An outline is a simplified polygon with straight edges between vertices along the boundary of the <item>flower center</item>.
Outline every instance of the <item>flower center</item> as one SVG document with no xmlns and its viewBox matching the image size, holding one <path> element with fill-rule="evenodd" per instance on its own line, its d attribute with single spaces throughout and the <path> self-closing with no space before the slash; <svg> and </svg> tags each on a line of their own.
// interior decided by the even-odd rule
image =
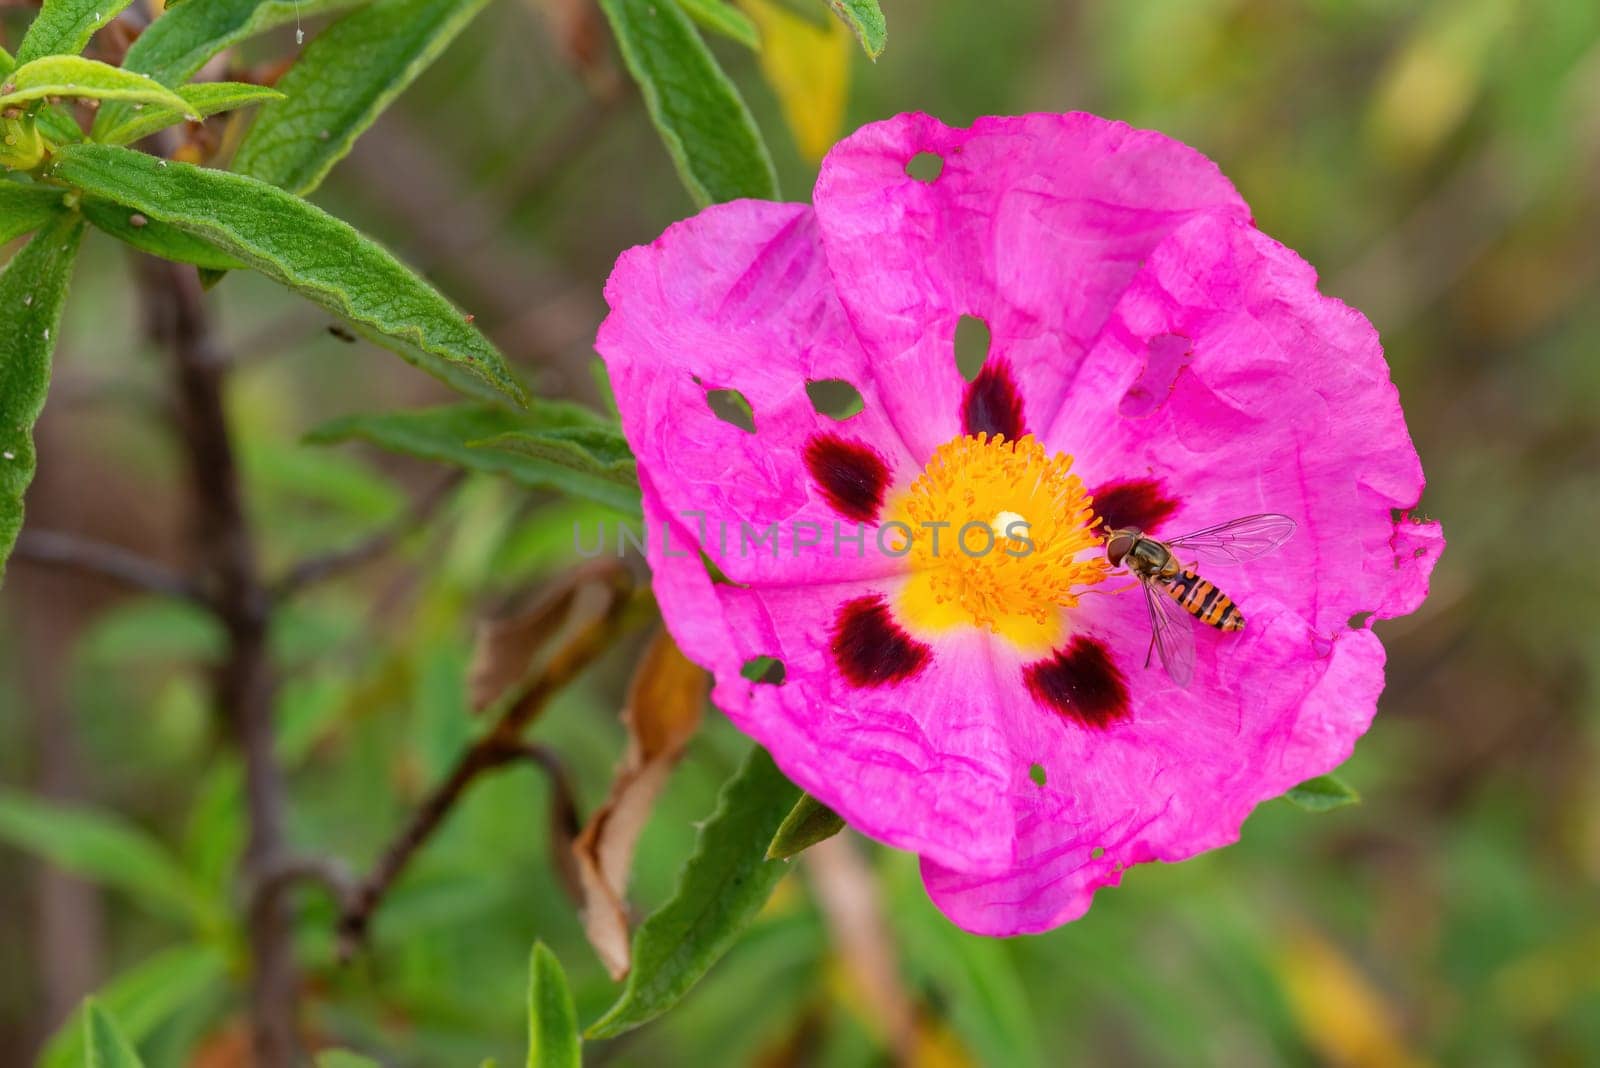
<svg viewBox="0 0 1600 1068">
<path fill-rule="evenodd" d="M 905 555 L 911 572 L 897 600 L 898 614 L 911 629 L 930 635 L 963 626 L 976 627 L 1001 635 L 1029 652 L 1050 648 L 1061 636 L 1064 610 L 1076 606 L 1080 589 L 1100 582 L 1109 570 L 1099 547 L 1092 501 L 1079 478 L 1070 472 L 1071 456 L 1048 454 L 1030 434 L 1017 441 L 982 434 L 957 438 L 938 448 L 915 483 L 892 503 L 888 520 L 903 523 L 910 531 L 910 551 Z"/>
</svg>

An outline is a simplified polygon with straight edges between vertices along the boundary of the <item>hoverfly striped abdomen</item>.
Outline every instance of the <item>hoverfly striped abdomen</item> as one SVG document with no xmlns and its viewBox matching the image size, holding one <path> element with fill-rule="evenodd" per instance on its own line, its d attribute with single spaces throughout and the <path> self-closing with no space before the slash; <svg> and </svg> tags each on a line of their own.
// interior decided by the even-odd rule
<svg viewBox="0 0 1600 1068">
<path fill-rule="evenodd" d="M 1243 630 L 1244 616 L 1232 599 L 1213 583 L 1202 577 L 1193 569 L 1185 569 L 1170 578 L 1160 580 L 1167 593 L 1187 612 L 1200 622 L 1226 632 Z"/>
</svg>

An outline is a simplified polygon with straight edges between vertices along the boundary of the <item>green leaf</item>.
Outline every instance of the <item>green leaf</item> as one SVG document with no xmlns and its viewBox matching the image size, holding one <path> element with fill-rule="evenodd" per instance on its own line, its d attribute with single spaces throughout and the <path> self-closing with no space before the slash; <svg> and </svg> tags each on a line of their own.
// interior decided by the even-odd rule
<svg viewBox="0 0 1600 1068">
<path fill-rule="evenodd" d="M 875 61 L 883 52 L 886 42 L 886 23 L 877 0 L 828 0 L 829 5 L 837 16 L 853 31 L 866 54 Z"/>
<path fill-rule="evenodd" d="M 355 229 L 295 196 L 252 178 L 162 160 L 118 146 L 86 144 L 60 148 L 50 171 L 51 177 L 194 235 L 349 321 L 367 336 L 462 391 L 481 396 L 502 394 L 521 401 L 525 394 L 496 349 L 442 295 Z"/>
<path fill-rule="evenodd" d="M 316 188 L 331 168 L 348 153 L 355 140 L 412 81 L 433 62 L 485 5 L 488 0 L 381 0 L 348 15 L 318 35 L 278 83 L 287 98 L 265 107 L 239 149 L 231 169 L 303 195 Z"/>
<path fill-rule="evenodd" d="M 85 1002 L 84 1024 L 85 1064 L 86 1068 L 143 1068 L 143 1063 L 118 1024 L 92 997 Z"/>
<path fill-rule="evenodd" d="M 0 48 L 0 77 L 7 75 L 14 69 L 16 64 L 15 60 L 4 48 Z"/>
<path fill-rule="evenodd" d="M 0 179 L 0 245 L 21 235 L 36 230 L 64 211 L 62 191 L 56 188 Z"/>
<path fill-rule="evenodd" d="M 169 4 L 166 11 L 146 28 L 128 50 L 122 68 L 143 73 L 170 87 L 183 83 L 218 53 L 249 37 L 284 24 L 356 6 L 364 0 L 206 0 L 200 3 Z M 102 131 L 125 122 L 130 110 L 122 105 L 110 105 L 97 115 L 93 131 L 97 139 Z"/>
<path fill-rule="evenodd" d="M 640 514 L 638 482 L 622 483 L 606 469 L 586 470 L 561 451 L 568 446 L 581 450 L 580 440 L 617 433 L 614 427 L 598 414 L 572 403 L 534 399 L 524 413 L 495 406 L 469 404 L 345 417 L 319 427 L 307 436 L 309 442 L 323 444 L 360 439 L 393 451 L 509 477 L 528 487 L 557 490 L 604 504 L 627 514 Z M 484 447 L 479 443 L 500 441 L 513 434 L 522 440 L 541 439 L 555 443 L 548 454 Z"/>
<path fill-rule="evenodd" d="M 1360 802 L 1361 798 L 1356 790 L 1334 775 L 1325 775 L 1304 782 L 1285 793 L 1283 798 L 1303 810 L 1314 812 L 1324 812 Z"/>
<path fill-rule="evenodd" d="M 70 872 L 99 883 L 124 890 L 144 902 L 183 915 L 203 914 L 208 907 L 196 886 L 174 858 L 156 839 L 111 812 L 52 804 L 16 792 L 0 790 L 0 840 L 35 853 Z"/>
<path fill-rule="evenodd" d="M 633 968 L 620 999 L 586 1032 L 589 1037 L 613 1037 L 666 1012 L 712 967 L 761 909 L 789 865 L 766 859 L 765 850 L 801 792 L 783 776 L 765 750 L 756 746 L 733 779 L 724 785 L 715 811 L 700 830 L 695 851 L 683 869 L 672 898 L 644 921 L 633 937 Z"/>
<path fill-rule="evenodd" d="M 809 794 L 803 794 L 775 833 L 766 854 L 769 859 L 789 859 L 808 848 L 837 834 L 844 828 L 845 823 L 836 813 Z"/>
<path fill-rule="evenodd" d="M 94 996 L 104 1010 L 114 1016 L 131 1042 L 140 1043 L 197 1001 L 227 988 L 228 976 L 227 962 L 219 950 L 209 945 L 189 945 L 163 951 L 119 975 Z M 37 1068 L 82 1068 L 87 1057 L 85 1008 L 80 1007 L 60 1028 L 39 1059 Z"/>
<path fill-rule="evenodd" d="M 515 432 L 471 442 L 473 448 L 487 452 L 511 453 L 535 461 L 548 471 L 569 471 L 586 486 L 603 490 L 604 502 L 620 506 L 634 502 L 638 493 L 637 464 L 620 430 L 606 426 L 543 429 L 531 432 Z"/>
<path fill-rule="evenodd" d="M 45 0 L 42 8 L 30 26 L 18 49 L 17 63 L 25 63 L 49 55 L 77 55 L 84 50 L 93 34 L 112 21 L 132 0 Z"/>
<path fill-rule="evenodd" d="M 743 99 L 678 6 L 659 0 L 600 0 L 618 41 L 625 64 L 639 84 L 651 116 L 692 197 L 700 206 L 744 197 L 777 199 L 778 185 L 772 160 Z"/>
<path fill-rule="evenodd" d="M 128 144 L 166 127 L 195 116 L 204 117 L 245 106 L 253 103 L 281 99 L 284 93 L 273 88 L 245 83 L 227 82 L 209 82 L 181 86 L 175 90 L 185 102 L 186 108 L 181 110 L 170 108 L 150 108 L 137 112 L 131 111 L 113 124 L 98 131 L 95 140 L 109 144 Z"/>
<path fill-rule="evenodd" d="M 83 225 L 77 215 L 63 212 L 34 236 L 13 258 L 0 275 L 0 578 L 22 524 L 24 494 L 34 474 L 36 458 L 31 430 L 43 407 L 50 382 L 51 357 Z"/>
<path fill-rule="evenodd" d="M 759 50 L 761 43 L 759 33 L 753 21 L 744 13 L 727 0 L 677 0 L 680 7 L 697 23 L 708 30 L 720 34 L 754 50 Z"/>
<path fill-rule="evenodd" d="M 49 97 L 77 97 L 169 106 L 181 111 L 185 106 L 183 99 L 169 89 L 148 77 L 77 56 L 47 56 L 17 67 L 0 86 L 0 110 Z"/>
<path fill-rule="evenodd" d="M 67 112 L 62 106 L 51 105 L 40 109 L 34 118 L 39 128 L 53 145 L 76 143 L 83 140 L 83 133 L 77 122 Z"/>
<path fill-rule="evenodd" d="M 529 1038 L 528 1068 L 581 1068 L 580 1044 L 575 1006 L 558 958 L 540 941 L 533 948 L 528 992 Z"/>
<path fill-rule="evenodd" d="M 276 27 L 357 6 L 366 0 L 207 0 L 203 3 L 169 4 L 167 10 L 139 35 L 125 56 L 123 68 L 144 73 L 167 85 L 180 85 L 220 52 L 245 39 Z"/>
<path fill-rule="evenodd" d="M 243 268 L 246 264 L 187 232 L 165 223 L 153 221 L 116 203 L 95 197 L 84 197 L 80 203 L 80 211 L 97 228 L 141 250 L 166 259 L 212 269 L 228 270 Z"/>
</svg>

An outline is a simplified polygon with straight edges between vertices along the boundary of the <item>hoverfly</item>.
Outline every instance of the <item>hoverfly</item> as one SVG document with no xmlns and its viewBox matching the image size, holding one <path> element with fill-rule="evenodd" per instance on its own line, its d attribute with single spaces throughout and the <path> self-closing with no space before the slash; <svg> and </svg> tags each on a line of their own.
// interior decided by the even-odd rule
<svg viewBox="0 0 1600 1068">
<path fill-rule="evenodd" d="M 1106 556 L 1112 567 L 1125 566 L 1137 578 L 1144 591 L 1153 631 L 1145 665 L 1148 669 L 1152 654 L 1158 653 L 1169 678 L 1178 686 L 1187 687 L 1193 675 L 1194 645 L 1191 618 L 1226 632 L 1242 630 L 1246 619 L 1233 600 L 1197 572 L 1196 567 L 1232 566 L 1270 554 L 1286 542 L 1295 530 L 1295 521 L 1281 514 L 1255 514 L 1219 524 L 1168 540 L 1158 540 L 1133 527 L 1110 530 L 1106 536 Z M 1195 563 L 1187 568 L 1179 561 L 1179 553 L 1191 554 Z"/>
</svg>

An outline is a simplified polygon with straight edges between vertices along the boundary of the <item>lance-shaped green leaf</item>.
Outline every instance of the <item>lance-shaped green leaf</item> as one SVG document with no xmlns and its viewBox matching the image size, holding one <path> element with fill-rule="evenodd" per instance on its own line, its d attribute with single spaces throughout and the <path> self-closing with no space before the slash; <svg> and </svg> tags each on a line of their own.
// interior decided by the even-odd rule
<svg viewBox="0 0 1600 1068">
<path fill-rule="evenodd" d="M 15 66 L 15 60 L 4 48 L 0 48 L 0 78 L 2 78 L 13 70 Z"/>
<path fill-rule="evenodd" d="M 0 244 L 39 228 L 64 210 L 62 191 L 52 187 L 29 184 L 0 178 Z"/>
<path fill-rule="evenodd" d="M 563 970 L 555 955 L 540 941 L 532 951 L 528 992 L 529 1038 L 528 1068 L 581 1068 L 580 1046 L 575 1007 Z"/>
<path fill-rule="evenodd" d="M 886 23 L 877 0 L 828 0 L 829 5 L 835 13 L 854 33 L 867 55 L 875 61 L 883 51 L 886 43 Z"/>
<path fill-rule="evenodd" d="M 245 83 L 225 82 L 208 82 L 180 86 L 174 91 L 184 100 L 186 107 L 182 110 L 165 107 L 147 108 L 141 111 L 129 111 L 111 126 L 100 129 L 95 140 L 110 144 L 127 144 L 167 127 L 195 116 L 204 117 L 263 101 L 280 99 L 284 94 L 273 88 Z"/>
<path fill-rule="evenodd" d="M 635 933 L 632 952 L 633 968 L 621 997 L 586 1033 L 592 1037 L 610 1037 L 634 1028 L 670 1009 L 728 950 L 766 902 L 788 865 L 764 855 L 775 833 L 801 794 L 782 774 L 764 749 L 756 746 L 733 779 L 723 786 L 715 811 L 700 830 L 695 851 L 684 867 L 672 898 L 648 917 Z"/>
<path fill-rule="evenodd" d="M 94 999 L 90 997 L 85 1005 L 84 1033 L 85 1055 L 84 1062 L 85 1068 L 143 1068 L 143 1063 L 119 1025 Z"/>
<path fill-rule="evenodd" d="M 380 0 L 345 16 L 312 41 L 278 84 L 287 97 L 264 108 L 236 154 L 232 169 L 303 195 L 316 188 L 331 168 L 348 153 L 355 140 L 378 116 L 451 42 L 482 9 L 488 0 Z"/>
<path fill-rule="evenodd" d="M 804 794 L 796 803 L 775 834 L 768 847 L 766 856 L 771 859 L 789 859 L 808 848 L 837 834 L 844 828 L 845 822 L 836 813 L 809 794 Z"/>
<path fill-rule="evenodd" d="M 93 34 L 114 19 L 132 0 L 46 0 L 18 47 L 17 61 L 22 64 L 49 55 L 76 55 L 84 50 Z"/>
<path fill-rule="evenodd" d="M 761 42 L 759 33 L 753 21 L 744 13 L 727 0 L 677 0 L 680 6 L 700 26 L 733 40 L 754 50 L 759 50 Z"/>
<path fill-rule="evenodd" d="M 638 492 L 637 464 L 621 432 L 610 425 L 589 427 L 572 427 L 515 432 L 472 442 L 473 448 L 486 452 L 512 453 L 535 462 L 546 468 L 568 472 L 588 486 L 605 487 L 605 502 L 618 506 L 636 501 Z"/>
<path fill-rule="evenodd" d="M 49 385 L 51 358 L 73 265 L 82 232 L 82 221 L 75 214 L 62 213 L 37 233 L 0 274 L 0 576 L 21 527 L 24 493 L 34 474 L 37 459 L 31 432 L 44 404 Z"/>
<path fill-rule="evenodd" d="M 365 335 L 463 391 L 480 396 L 504 395 L 521 401 L 525 394 L 498 352 L 446 298 L 355 229 L 295 196 L 252 178 L 162 160 L 118 146 L 87 144 L 62 147 L 54 158 L 50 177 L 196 236 L 354 324 Z"/>
<path fill-rule="evenodd" d="M 74 97 L 170 106 L 181 111 L 185 106 L 182 98 L 151 78 L 79 56 L 48 56 L 17 66 L 0 86 L 0 110 L 51 97 Z"/>
<path fill-rule="evenodd" d="M 42 856 L 63 869 L 93 881 L 123 890 L 141 901 L 179 916 L 202 916 L 208 908 L 203 895 L 175 859 L 158 841 L 113 813 L 88 808 L 53 805 L 15 792 L 0 792 L 0 840 Z"/>
<path fill-rule="evenodd" d="M 187 945 L 162 952 L 121 973 L 96 994 L 96 1000 L 118 1020 L 127 1038 L 138 1044 L 183 1011 L 191 1009 L 197 1001 L 227 986 L 228 964 L 221 950 L 213 945 Z M 36 1068 L 81 1068 L 86 1062 L 85 1008 L 80 1006 L 56 1033 L 39 1058 Z"/>
<path fill-rule="evenodd" d="M 83 197 L 79 206 L 80 211 L 95 227 L 143 251 L 172 261 L 192 264 L 210 270 L 230 270 L 244 268 L 247 264 L 188 232 L 166 223 L 154 221 L 119 204 L 97 197 Z"/>
<path fill-rule="evenodd" d="M 390 450 L 507 477 L 532 488 L 551 489 L 601 503 L 633 516 L 640 513 L 639 488 L 631 473 L 625 481 L 598 459 L 574 462 L 570 453 L 562 455 L 560 450 L 584 448 L 578 442 L 604 441 L 609 434 L 620 440 L 615 427 L 598 414 L 575 404 L 534 398 L 526 411 L 511 411 L 500 406 L 471 404 L 351 416 L 330 422 L 310 433 L 308 441 L 324 444 L 350 440 L 364 440 Z M 554 444 L 549 453 L 484 446 L 510 436 L 525 439 L 541 438 Z M 617 463 L 616 441 L 610 441 L 611 463 Z"/>
<path fill-rule="evenodd" d="M 355 6 L 364 0 L 206 0 L 200 3 L 169 4 L 166 11 L 143 31 L 124 57 L 123 69 L 141 72 L 168 86 L 176 86 L 186 81 L 210 59 L 234 44 L 277 26 Z M 114 104 L 100 110 L 94 128 L 95 135 L 126 120 L 129 108 Z"/>
<path fill-rule="evenodd" d="M 744 197 L 777 199 L 777 179 L 771 158 L 743 99 L 678 5 L 660 0 L 600 0 L 615 34 L 626 66 L 640 86 L 650 114 L 690 194 L 700 206 Z"/>
<path fill-rule="evenodd" d="M 1360 802 L 1360 796 L 1357 791 L 1335 775 L 1325 775 L 1303 782 L 1283 795 L 1285 800 L 1306 811 L 1324 812 Z"/>
</svg>

